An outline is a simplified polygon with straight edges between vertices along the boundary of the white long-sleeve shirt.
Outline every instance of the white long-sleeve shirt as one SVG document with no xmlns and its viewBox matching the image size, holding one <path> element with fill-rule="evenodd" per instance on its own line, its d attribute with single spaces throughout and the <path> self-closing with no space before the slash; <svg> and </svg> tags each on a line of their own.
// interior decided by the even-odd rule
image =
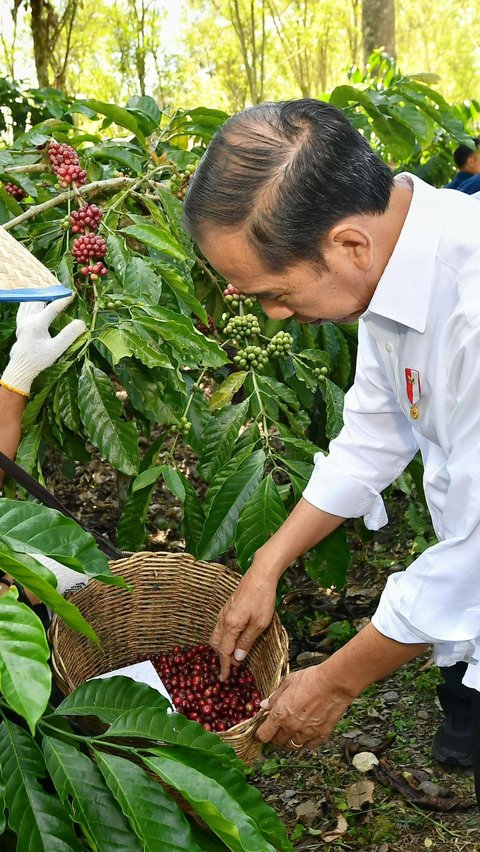
<svg viewBox="0 0 480 852">
<path fill-rule="evenodd" d="M 413 187 L 413 198 L 397 244 L 366 312 L 359 321 L 359 344 L 355 382 L 345 397 L 344 428 L 330 446 L 329 455 L 316 454 L 314 471 L 303 495 L 308 502 L 330 513 L 345 517 L 363 517 L 368 528 L 376 530 L 388 522 L 381 491 L 394 481 L 420 448 L 425 470 L 423 484 L 438 543 L 424 551 L 405 571 L 392 574 L 388 580 L 372 622 L 381 633 L 402 643 L 432 642 L 438 664 L 447 666 L 464 659 L 469 663 L 463 683 L 480 691 L 480 561 L 480 204 L 461 192 L 433 188 L 412 175 L 401 175 L 396 179 Z M 419 419 L 411 419 L 405 369 L 417 370 L 421 391 L 418 403 Z"/>
</svg>

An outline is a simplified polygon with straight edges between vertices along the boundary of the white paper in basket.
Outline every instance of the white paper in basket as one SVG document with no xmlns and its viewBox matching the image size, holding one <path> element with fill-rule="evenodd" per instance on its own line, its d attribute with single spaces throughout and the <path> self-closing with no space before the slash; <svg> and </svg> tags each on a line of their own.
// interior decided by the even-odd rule
<svg viewBox="0 0 480 852">
<path fill-rule="evenodd" d="M 114 670 L 109 671 L 90 679 L 103 679 L 115 676 L 123 676 L 128 677 L 137 682 L 144 683 L 156 690 L 162 695 L 173 705 L 173 701 L 163 682 L 156 671 L 150 660 L 127 666 Z M 167 712 L 172 713 L 173 709 L 168 709 Z"/>
</svg>

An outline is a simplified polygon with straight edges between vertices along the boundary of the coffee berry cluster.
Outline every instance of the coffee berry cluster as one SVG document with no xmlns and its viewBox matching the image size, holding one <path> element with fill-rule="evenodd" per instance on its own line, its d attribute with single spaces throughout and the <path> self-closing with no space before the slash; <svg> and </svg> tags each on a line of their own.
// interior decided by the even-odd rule
<svg viewBox="0 0 480 852">
<path fill-rule="evenodd" d="M 28 197 L 28 193 L 22 188 L 11 182 L 7 182 L 4 187 L 5 191 L 12 196 L 15 200 L 20 201 L 27 197 Z"/>
<path fill-rule="evenodd" d="M 319 381 L 324 382 L 328 373 L 328 368 L 326 367 L 318 367 L 314 368 L 314 373 Z"/>
<path fill-rule="evenodd" d="M 60 185 L 65 188 L 72 184 L 79 186 L 85 183 L 87 173 L 81 166 L 76 150 L 65 143 L 59 143 L 55 140 L 51 139 L 48 146 L 47 153 L 54 172 L 58 177 Z"/>
<path fill-rule="evenodd" d="M 185 168 L 185 172 L 178 172 L 172 175 L 170 179 L 170 190 L 179 200 L 183 200 L 187 191 L 189 183 L 196 169 L 196 164 L 188 164 Z"/>
<path fill-rule="evenodd" d="M 81 274 L 85 276 L 89 275 L 94 280 L 100 276 L 104 277 L 109 273 L 102 260 L 105 256 L 107 249 L 107 245 L 105 239 L 93 233 L 89 233 L 81 236 L 74 240 L 72 247 L 72 253 L 77 263 L 83 264 L 80 270 Z"/>
<path fill-rule="evenodd" d="M 239 349 L 236 356 L 233 357 L 233 361 L 241 368 L 252 367 L 262 372 L 269 359 L 268 353 L 259 346 L 253 346 L 249 345 L 244 349 Z"/>
<path fill-rule="evenodd" d="M 250 308 L 253 306 L 254 300 L 241 293 L 235 286 L 229 283 L 223 292 L 225 297 L 225 301 L 230 304 L 233 309 L 238 309 L 240 301 L 244 303 L 245 307 Z"/>
<path fill-rule="evenodd" d="M 267 347 L 268 356 L 274 358 L 285 356 L 290 350 L 293 342 L 293 338 L 289 333 L 282 331 L 278 331 L 271 339 Z"/>
<path fill-rule="evenodd" d="M 184 437 L 188 437 L 190 430 L 191 432 L 192 425 L 185 416 L 182 416 L 179 421 L 179 424 L 172 424 L 170 427 L 170 433 L 174 435 L 175 434 L 181 433 Z"/>
<path fill-rule="evenodd" d="M 103 216 L 103 212 L 96 204 L 85 204 L 78 210 L 72 211 L 69 218 L 72 233 L 77 234 L 84 234 L 90 232 L 96 232 Z"/>
<path fill-rule="evenodd" d="M 241 316 L 237 316 L 230 318 L 225 327 L 224 331 L 226 335 L 232 338 L 242 338 L 246 339 L 252 336 L 260 333 L 260 326 L 257 318 L 252 314 L 251 313 Z"/>
<path fill-rule="evenodd" d="M 137 662 L 149 659 L 165 685 L 172 699 L 175 708 L 189 719 L 199 722 L 208 731 L 222 732 L 255 715 L 260 708 L 261 694 L 257 688 L 253 674 L 242 664 L 232 669 L 228 679 L 224 683 L 219 680 L 220 671 L 218 657 L 208 645 L 198 645 L 190 648 L 183 648 L 176 646 L 168 653 L 139 658 Z"/>
</svg>

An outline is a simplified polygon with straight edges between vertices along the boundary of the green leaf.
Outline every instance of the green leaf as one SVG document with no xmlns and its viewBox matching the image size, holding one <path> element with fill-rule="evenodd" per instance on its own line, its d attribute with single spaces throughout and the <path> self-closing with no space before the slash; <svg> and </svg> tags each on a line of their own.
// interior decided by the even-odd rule
<svg viewBox="0 0 480 852">
<path fill-rule="evenodd" d="M 3 778 L 2 769 L 0 765 L 0 836 L 4 833 L 6 828 L 5 809 L 6 805 L 5 800 L 6 786 L 5 782 Z"/>
<path fill-rule="evenodd" d="M 153 371 L 134 359 L 130 359 L 121 363 L 117 369 L 117 376 L 128 394 L 129 402 L 136 411 L 141 413 L 146 419 L 157 424 L 172 424 L 177 422 L 177 417 L 170 406 L 164 401 L 163 386 L 159 384 Z"/>
<path fill-rule="evenodd" d="M 145 131 L 147 135 L 152 133 L 159 125 L 162 117 L 162 113 L 153 97 L 152 96 L 134 96 L 130 97 L 126 105 L 126 109 L 130 112 L 135 114 L 145 126 Z"/>
<path fill-rule="evenodd" d="M 124 294 L 129 294 L 144 300 L 153 305 L 157 305 L 161 295 L 162 289 L 162 282 L 160 277 L 152 267 L 150 262 L 139 256 L 134 255 L 129 258 L 125 271 L 123 287 Z"/>
<path fill-rule="evenodd" d="M 147 534 L 145 523 L 153 492 L 153 485 L 148 490 L 144 488 L 128 496 L 123 507 L 122 512 L 117 525 L 116 536 L 116 542 L 119 548 L 125 551 L 137 551 L 141 549 L 144 544 Z"/>
<path fill-rule="evenodd" d="M 293 411 L 298 411 L 300 407 L 296 396 L 294 392 L 284 384 L 268 376 L 257 375 L 256 380 L 261 391 L 261 392 L 275 400 L 281 400 L 287 404 Z"/>
<path fill-rule="evenodd" d="M 162 258 L 161 262 L 157 260 L 156 264 L 163 281 L 174 295 L 180 305 L 185 305 L 187 309 L 197 316 L 204 324 L 208 324 L 208 315 L 201 303 L 195 296 L 194 286 L 190 276 L 181 275 L 172 265 L 165 263 Z"/>
<path fill-rule="evenodd" d="M 24 430 L 29 429 L 35 422 L 46 400 L 60 378 L 71 367 L 71 363 L 67 362 L 62 362 L 56 364 L 44 371 L 35 381 L 33 387 L 36 395 L 28 402 L 22 420 L 22 426 Z"/>
<path fill-rule="evenodd" d="M 72 809 L 73 817 L 89 840 L 99 852 L 109 852 L 113 849 L 127 849 L 133 852 L 142 852 L 143 846 L 131 830 L 129 825 L 99 770 L 88 756 L 64 741 L 50 737 L 44 737 L 43 742 L 44 759 L 55 788 L 63 804 L 68 805 L 70 798 L 73 805 Z"/>
<path fill-rule="evenodd" d="M 201 852 L 202 847 L 198 846 L 194 840 L 190 826 L 184 814 L 175 802 L 162 786 L 137 765 L 120 757 L 95 750 L 95 757 L 97 764 L 109 787 L 140 840 L 144 852 L 158 852 L 162 850 L 172 852 Z"/>
<path fill-rule="evenodd" d="M 243 433 L 237 441 L 231 456 L 221 469 L 215 475 L 208 489 L 206 496 L 203 501 L 204 515 L 208 515 L 216 496 L 227 479 L 237 472 L 244 463 L 252 454 L 257 447 L 252 441 L 252 433 L 248 437 L 248 441 L 243 444 Z M 262 447 L 261 441 L 258 450 Z"/>
<path fill-rule="evenodd" d="M 131 256 L 129 251 L 126 246 L 124 239 L 117 234 L 108 234 L 107 239 L 107 246 L 108 262 L 113 268 L 117 274 L 120 280 L 123 280 L 129 260 Z"/>
<path fill-rule="evenodd" d="M 55 399 L 60 417 L 65 426 L 75 433 L 79 430 L 80 422 L 80 418 L 78 404 L 78 380 L 73 371 L 69 371 L 61 376 L 55 388 Z"/>
<path fill-rule="evenodd" d="M 131 112 L 114 104 L 105 103 L 94 99 L 89 99 L 76 102 L 70 107 L 70 111 L 75 112 L 78 106 L 84 106 L 98 114 L 103 115 L 111 121 L 121 127 L 128 129 L 134 134 L 144 147 L 146 147 L 146 142 L 137 119 Z"/>
<path fill-rule="evenodd" d="M 96 716 L 106 724 L 111 724 L 126 711 L 130 711 L 132 707 L 142 708 L 143 707 L 154 708 L 158 715 L 164 714 L 170 703 L 158 692 L 147 685 L 123 676 L 115 676 L 107 679 L 95 679 L 85 682 L 75 689 L 55 710 L 53 715 L 68 716 Z"/>
<path fill-rule="evenodd" d="M 197 556 L 201 559 L 214 559 L 226 550 L 233 542 L 240 512 L 262 477 L 265 460 L 265 455 L 262 449 L 253 453 L 243 466 L 224 482 L 213 500 L 197 550 Z"/>
<path fill-rule="evenodd" d="M 311 463 L 293 460 L 289 458 L 282 456 L 280 461 L 290 470 L 291 470 L 307 482 L 309 479 L 313 470 L 313 459 Z"/>
<path fill-rule="evenodd" d="M 217 735 L 204 730 L 202 725 L 188 719 L 180 713 L 159 713 L 158 708 L 151 706 L 141 706 L 137 705 L 132 709 L 126 710 L 122 715 L 118 716 L 105 733 L 101 735 L 102 739 L 132 738 L 147 739 L 172 745 L 187 747 L 196 753 L 201 753 L 205 755 L 213 755 L 224 765 L 231 765 L 244 766 L 237 757 L 233 749 L 221 740 Z"/>
<path fill-rule="evenodd" d="M 327 437 L 331 440 L 335 438 L 342 429 L 343 423 L 344 392 L 335 384 L 327 378 L 319 386 L 326 404 L 327 416 L 326 428 L 325 429 Z"/>
<path fill-rule="evenodd" d="M 185 260 L 187 256 L 184 250 L 173 236 L 167 227 L 161 228 L 156 225 L 146 223 L 144 224 L 137 224 L 128 226 L 122 229 L 122 232 L 136 239 L 159 252 L 164 253 L 178 260 Z"/>
<path fill-rule="evenodd" d="M 170 465 L 164 465 L 163 476 L 166 485 L 173 495 L 175 496 L 183 503 L 186 498 L 186 490 L 184 486 L 182 478 L 176 468 Z"/>
<path fill-rule="evenodd" d="M 17 601 L 18 592 L 15 588 L 0 596 L 0 689 L 5 699 L 12 709 L 25 719 L 33 734 L 37 722 L 47 706 L 51 689 L 51 674 L 48 662 L 50 652 L 42 622 L 31 608 Z"/>
<path fill-rule="evenodd" d="M 160 367 L 173 369 L 170 359 L 166 354 L 158 349 L 157 343 L 151 335 L 138 323 L 134 323 L 130 325 L 122 324 L 119 329 L 121 338 L 130 349 L 134 356 L 143 363 L 146 367 Z"/>
<path fill-rule="evenodd" d="M 182 527 L 185 538 L 187 551 L 197 556 L 197 550 L 198 544 L 201 539 L 205 521 L 205 514 L 200 501 L 191 482 L 179 471 L 185 491 L 184 512 L 182 523 Z"/>
<path fill-rule="evenodd" d="M 181 366 L 188 366 L 194 368 L 201 366 L 220 367 L 229 360 L 217 343 L 207 338 L 197 330 L 190 319 L 175 312 L 159 306 L 143 306 L 132 309 L 132 318 L 170 343 L 176 352 L 176 356 Z"/>
<path fill-rule="evenodd" d="M 35 470 L 42 437 L 42 425 L 38 424 L 25 434 L 18 448 L 15 460 L 18 465 L 25 471 L 30 474 Z"/>
<path fill-rule="evenodd" d="M 248 374 L 246 371 L 241 371 L 230 374 L 217 390 L 212 395 L 208 403 L 208 406 L 211 411 L 221 408 L 230 403 L 233 397 L 243 385 Z"/>
<path fill-rule="evenodd" d="M 79 378 L 79 403 L 80 413 L 87 435 L 104 457 L 120 471 L 129 475 L 134 475 L 138 472 L 139 461 L 138 436 L 134 422 L 126 422 L 122 419 L 123 409 L 121 402 L 117 399 L 114 389 L 108 377 L 99 369 L 85 362 Z"/>
<path fill-rule="evenodd" d="M 351 558 L 345 527 L 341 526 L 316 546 L 314 550 L 309 554 L 305 562 L 305 570 L 312 579 L 327 588 L 333 585 L 337 589 L 344 589 L 347 572 L 350 564 Z"/>
<path fill-rule="evenodd" d="M 223 409 L 218 416 L 212 418 L 207 424 L 201 436 L 202 451 L 197 466 L 198 474 L 209 484 L 217 472 L 222 469 L 231 456 L 233 446 L 246 419 L 248 408 L 248 400 L 240 404 Z"/>
<path fill-rule="evenodd" d="M 57 511 L 35 503 L 18 501 L 0 498 L 0 536 L 14 551 L 29 554 L 41 553 L 89 576 L 98 578 L 113 585 L 119 585 L 125 588 L 125 582 L 111 574 L 107 557 L 100 551 L 91 535 L 83 530 L 76 522 Z"/>
<path fill-rule="evenodd" d="M 288 428 L 281 424 L 278 426 L 280 438 L 286 446 L 287 450 L 291 447 L 298 451 L 310 460 L 312 460 L 315 454 L 321 451 L 319 447 L 310 441 L 296 437 L 289 432 Z"/>
<path fill-rule="evenodd" d="M 112 365 L 115 366 L 123 358 L 132 356 L 132 350 L 122 334 L 120 329 L 116 327 L 108 327 L 102 331 L 97 340 L 101 342 L 108 350 L 112 357 Z"/>
<path fill-rule="evenodd" d="M 46 792 L 40 782 L 47 775 L 42 753 L 31 736 L 24 730 L 6 718 L 0 727 L 0 763 L 6 786 L 6 804 L 9 811 L 9 827 L 17 834 L 17 849 L 22 852 L 82 852 L 84 846 L 75 836 L 69 814 L 57 797 Z"/>
<path fill-rule="evenodd" d="M 100 145 L 89 150 L 89 157 L 94 160 L 102 160 L 110 163 L 113 161 L 128 169 L 132 170 L 135 174 L 140 175 L 145 167 L 145 155 L 140 156 L 133 146 L 129 145 L 127 141 L 122 145 L 109 144 L 104 142 Z"/>
<path fill-rule="evenodd" d="M 132 484 L 132 493 L 149 486 L 156 482 L 160 476 L 163 476 L 165 482 L 170 491 L 183 503 L 186 495 L 185 488 L 181 477 L 175 468 L 169 465 L 160 465 L 153 468 L 149 468 L 141 473 Z"/>
<path fill-rule="evenodd" d="M 246 782 L 242 773 L 234 768 L 219 770 L 215 758 L 194 754 L 190 751 L 179 747 L 171 750 L 155 750 L 155 757 L 143 757 L 144 763 L 168 784 L 177 789 L 203 820 L 226 844 L 232 852 L 271 852 L 293 849 L 285 836 L 285 829 L 271 808 L 262 801 L 259 792 Z"/>
<path fill-rule="evenodd" d="M 304 383 L 309 390 L 315 392 L 318 386 L 318 379 L 313 370 L 309 365 L 305 364 L 295 357 L 293 357 L 294 370 L 295 370 L 294 374 L 300 381 Z"/>
<path fill-rule="evenodd" d="M 296 358 L 301 358 L 308 361 L 315 363 L 316 367 L 330 367 L 330 358 L 327 352 L 319 349 L 306 349 L 299 352 L 296 356 Z"/>
<path fill-rule="evenodd" d="M 281 525 L 288 516 L 276 485 L 270 473 L 262 482 L 243 507 L 240 513 L 236 533 L 236 541 L 237 559 L 243 571 L 247 569 L 256 551 Z"/>
<path fill-rule="evenodd" d="M 86 621 L 78 609 L 63 598 L 50 583 L 47 578 L 51 578 L 51 582 L 55 582 L 55 577 L 50 571 L 30 557 L 24 554 L 17 553 L 13 555 L 10 551 L 6 550 L 4 545 L 0 545 L 0 564 L 18 582 L 30 590 L 44 603 L 60 615 L 71 628 L 83 634 L 93 642 L 98 643 L 98 639 L 94 631 Z"/>
<path fill-rule="evenodd" d="M 159 465 L 152 468 L 149 468 L 138 475 L 132 483 L 132 494 L 153 484 L 158 480 L 163 473 L 165 465 Z"/>
</svg>

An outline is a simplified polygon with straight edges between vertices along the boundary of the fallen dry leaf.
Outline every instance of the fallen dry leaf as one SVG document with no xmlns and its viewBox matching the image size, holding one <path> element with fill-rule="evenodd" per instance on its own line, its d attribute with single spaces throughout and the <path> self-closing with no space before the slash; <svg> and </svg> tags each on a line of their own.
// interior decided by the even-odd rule
<svg viewBox="0 0 480 852">
<path fill-rule="evenodd" d="M 374 782 L 367 779 L 362 779 L 362 780 L 352 784 L 346 789 L 346 800 L 350 809 L 361 809 L 365 803 L 373 803 Z"/>
<path fill-rule="evenodd" d="M 337 827 L 333 830 L 326 833 L 322 835 L 322 840 L 327 843 L 333 842 L 344 835 L 348 829 L 348 825 L 347 821 L 343 815 L 339 815 L 337 822 Z"/>
</svg>

